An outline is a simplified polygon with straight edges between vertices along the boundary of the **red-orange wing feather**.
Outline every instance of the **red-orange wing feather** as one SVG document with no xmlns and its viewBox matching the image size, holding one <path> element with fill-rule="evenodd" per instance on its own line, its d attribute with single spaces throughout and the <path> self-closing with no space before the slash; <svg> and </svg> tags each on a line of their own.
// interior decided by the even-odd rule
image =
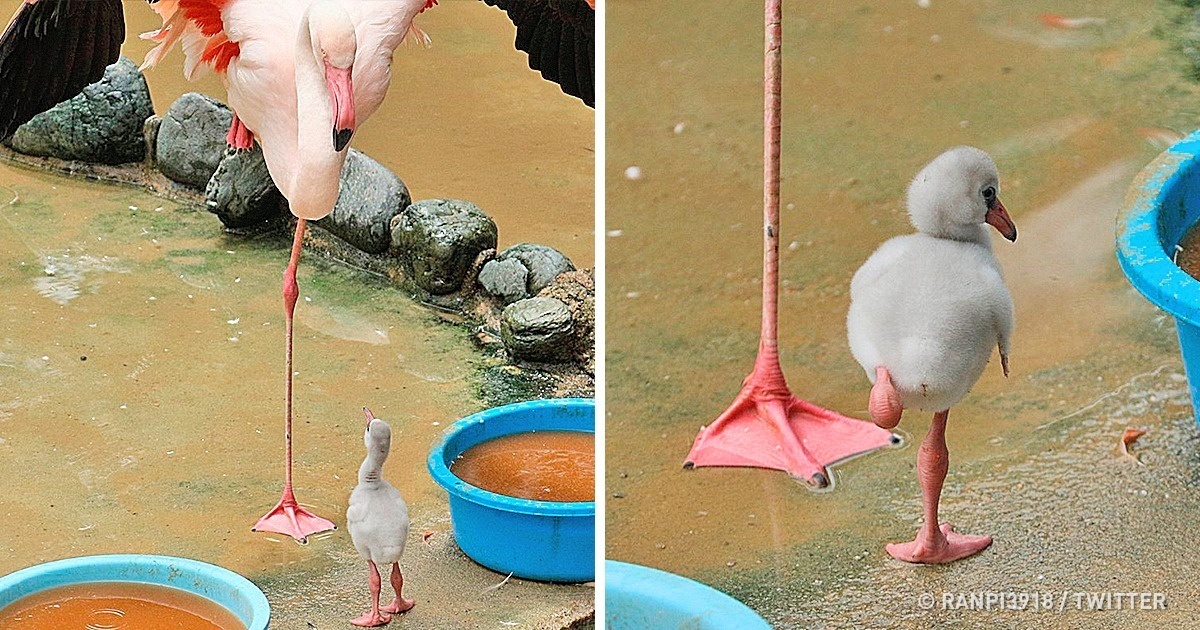
<svg viewBox="0 0 1200 630">
<path fill-rule="evenodd" d="M 189 25 L 196 27 L 191 36 L 197 32 L 206 41 L 198 61 L 209 65 L 218 72 L 225 72 L 230 62 L 240 54 L 240 47 L 238 43 L 230 41 L 225 33 L 222 12 L 230 0 L 164 0 L 154 7 L 163 18 L 164 26 L 158 31 L 142 36 L 160 43 L 147 56 L 146 65 L 154 65 L 184 34 Z"/>
<path fill-rule="evenodd" d="M 197 25 L 203 35 L 210 37 L 222 32 L 224 28 L 221 12 L 229 0 L 179 0 L 177 9 L 182 11 L 187 19 Z"/>
</svg>

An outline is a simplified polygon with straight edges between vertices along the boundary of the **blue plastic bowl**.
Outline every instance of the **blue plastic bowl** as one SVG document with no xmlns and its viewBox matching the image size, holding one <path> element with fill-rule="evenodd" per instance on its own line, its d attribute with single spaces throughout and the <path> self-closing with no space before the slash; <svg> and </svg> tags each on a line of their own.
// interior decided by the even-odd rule
<svg viewBox="0 0 1200 630">
<path fill-rule="evenodd" d="M 732 597 L 703 584 L 678 575 L 643 566 L 608 560 L 605 564 L 605 629 L 610 630 L 640 630 L 651 628 L 658 630 L 729 630 L 770 630 L 770 625 L 751 609 Z"/>
<path fill-rule="evenodd" d="M 449 471 L 449 463 L 472 446 L 510 434 L 548 430 L 562 430 L 594 433 L 595 423 L 594 401 L 590 399 L 553 399 L 518 403 L 490 409 L 467 417 L 451 426 L 433 447 L 428 459 L 428 468 L 434 480 L 447 491 L 455 540 L 462 551 L 481 565 L 498 572 L 534 580 L 570 583 L 594 580 L 595 502 L 551 502 L 521 499 L 490 492 L 464 482 Z"/>
<path fill-rule="evenodd" d="M 54 587 L 93 582 L 133 582 L 173 587 L 206 598 L 229 610 L 251 630 L 267 630 L 270 614 L 267 598 L 257 586 L 244 577 L 221 567 L 189 559 L 162 556 L 132 555 L 101 555 L 70 558 L 32 566 L 0 578 L 0 610 L 23 597 Z"/>
<path fill-rule="evenodd" d="M 1200 408 L 1200 283 L 1173 263 L 1175 249 L 1184 234 L 1200 217 L 1200 170 L 1197 159 L 1200 149 L 1200 132 L 1196 132 L 1173 146 L 1150 163 L 1133 182 L 1117 222 L 1116 248 L 1120 265 L 1131 284 L 1151 302 L 1174 317 L 1195 414 Z"/>
</svg>

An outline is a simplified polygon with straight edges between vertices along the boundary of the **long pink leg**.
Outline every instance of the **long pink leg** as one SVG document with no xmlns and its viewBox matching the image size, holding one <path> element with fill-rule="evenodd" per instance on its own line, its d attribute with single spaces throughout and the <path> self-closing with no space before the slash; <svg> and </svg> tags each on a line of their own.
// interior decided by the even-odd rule
<svg viewBox="0 0 1200 630">
<path fill-rule="evenodd" d="M 779 361 L 778 342 L 780 206 L 782 0 L 765 0 L 764 107 L 763 269 L 761 330 L 758 357 L 735 401 L 713 422 L 698 433 L 684 464 L 686 468 L 710 466 L 746 466 L 783 470 L 819 488 L 830 484 L 826 466 L 851 456 L 883 447 L 897 440 L 889 431 L 818 407 L 794 396 L 788 386 Z"/>
<path fill-rule="evenodd" d="M 285 387 L 285 483 L 281 501 L 254 526 L 253 531 L 269 531 L 288 535 L 303 543 L 309 534 L 335 529 L 335 525 L 330 521 L 315 515 L 299 505 L 294 495 L 292 484 L 292 463 L 293 459 L 292 438 L 293 398 L 293 316 L 298 297 L 298 287 L 296 276 L 307 220 L 298 218 L 290 261 L 283 280 L 283 294 L 285 305 L 286 366 Z"/>
<path fill-rule="evenodd" d="M 886 545 L 886 550 L 892 557 L 907 562 L 929 564 L 947 563 L 973 555 L 988 547 L 993 542 L 991 537 L 955 533 L 951 524 L 939 524 L 938 511 L 940 496 L 948 469 L 949 455 L 945 440 L 945 429 L 949 410 L 935 413 L 931 427 L 918 452 L 918 474 L 923 493 L 924 523 L 915 540 L 905 543 L 894 543 Z"/>
<path fill-rule="evenodd" d="M 363 627 L 375 627 L 385 625 L 391 621 L 391 616 L 381 613 L 379 602 L 381 587 L 381 578 L 376 564 L 372 561 L 368 561 L 369 567 L 369 573 L 368 577 L 371 594 L 371 610 L 350 621 L 352 625 Z"/>
<path fill-rule="evenodd" d="M 397 614 L 406 612 L 415 606 L 415 600 L 409 599 L 404 599 L 402 596 L 403 582 L 404 584 L 403 576 L 397 563 L 393 563 L 393 567 L 390 579 L 393 588 L 395 592 L 395 597 L 391 603 L 380 609 L 386 613 Z"/>
</svg>

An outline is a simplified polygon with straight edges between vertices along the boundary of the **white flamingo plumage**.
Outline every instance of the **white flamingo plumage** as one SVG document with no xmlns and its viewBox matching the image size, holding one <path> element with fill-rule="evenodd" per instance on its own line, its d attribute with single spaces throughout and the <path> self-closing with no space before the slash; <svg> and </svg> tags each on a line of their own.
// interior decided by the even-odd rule
<svg viewBox="0 0 1200 630">
<path fill-rule="evenodd" d="M 914 541 L 886 545 L 889 554 L 902 561 L 932 564 L 947 563 L 978 553 L 991 544 L 992 537 L 957 533 L 949 523 L 940 523 L 938 509 L 949 456 L 944 435 L 950 407 L 963 398 L 981 375 L 994 348 L 998 348 L 1004 375 L 1009 373 L 1008 356 L 1013 328 L 1013 305 L 987 231 L 988 224 L 1010 241 L 1016 241 L 1017 230 L 999 196 L 999 175 L 993 160 L 980 149 L 963 146 L 950 149 L 925 166 L 912 181 L 908 194 L 910 218 L 918 233 L 895 237 L 881 245 L 855 274 L 851 283 L 851 304 L 846 322 L 851 350 L 873 384 L 868 404 L 871 416 L 878 426 L 889 429 L 897 425 L 905 408 L 915 408 L 935 413 L 932 424 L 918 451 L 918 475 L 922 489 L 925 520 Z"/>
<path fill-rule="evenodd" d="M 399 564 L 405 550 L 410 523 L 407 505 L 398 490 L 382 477 L 382 467 L 390 452 L 391 428 L 385 421 L 375 418 L 369 409 L 364 408 L 366 419 L 364 442 L 367 452 L 358 474 L 358 483 L 350 496 L 347 512 L 347 526 L 355 548 L 368 563 L 372 609 L 350 622 L 355 625 L 368 627 L 386 624 L 390 619 L 389 615 L 404 613 L 416 605 L 414 600 L 404 598 L 402 594 L 404 580 Z M 396 595 L 391 603 L 381 607 L 379 601 L 382 580 L 378 566 L 392 564 L 390 581 Z"/>
</svg>

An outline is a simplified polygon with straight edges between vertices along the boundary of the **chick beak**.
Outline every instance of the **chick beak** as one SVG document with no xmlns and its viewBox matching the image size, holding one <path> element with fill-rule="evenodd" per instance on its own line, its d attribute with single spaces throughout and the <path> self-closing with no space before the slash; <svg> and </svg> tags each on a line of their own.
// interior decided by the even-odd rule
<svg viewBox="0 0 1200 630">
<path fill-rule="evenodd" d="M 995 228 L 1003 237 L 1012 242 L 1015 242 L 1017 235 L 1016 227 L 1003 204 L 997 196 L 994 202 L 985 215 L 985 222 Z"/>
<path fill-rule="evenodd" d="M 364 407 L 363 410 L 365 414 L 366 418 L 366 425 L 369 426 L 372 420 L 376 419 L 375 418 L 372 412 L 368 408 Z"/>
</svg>

